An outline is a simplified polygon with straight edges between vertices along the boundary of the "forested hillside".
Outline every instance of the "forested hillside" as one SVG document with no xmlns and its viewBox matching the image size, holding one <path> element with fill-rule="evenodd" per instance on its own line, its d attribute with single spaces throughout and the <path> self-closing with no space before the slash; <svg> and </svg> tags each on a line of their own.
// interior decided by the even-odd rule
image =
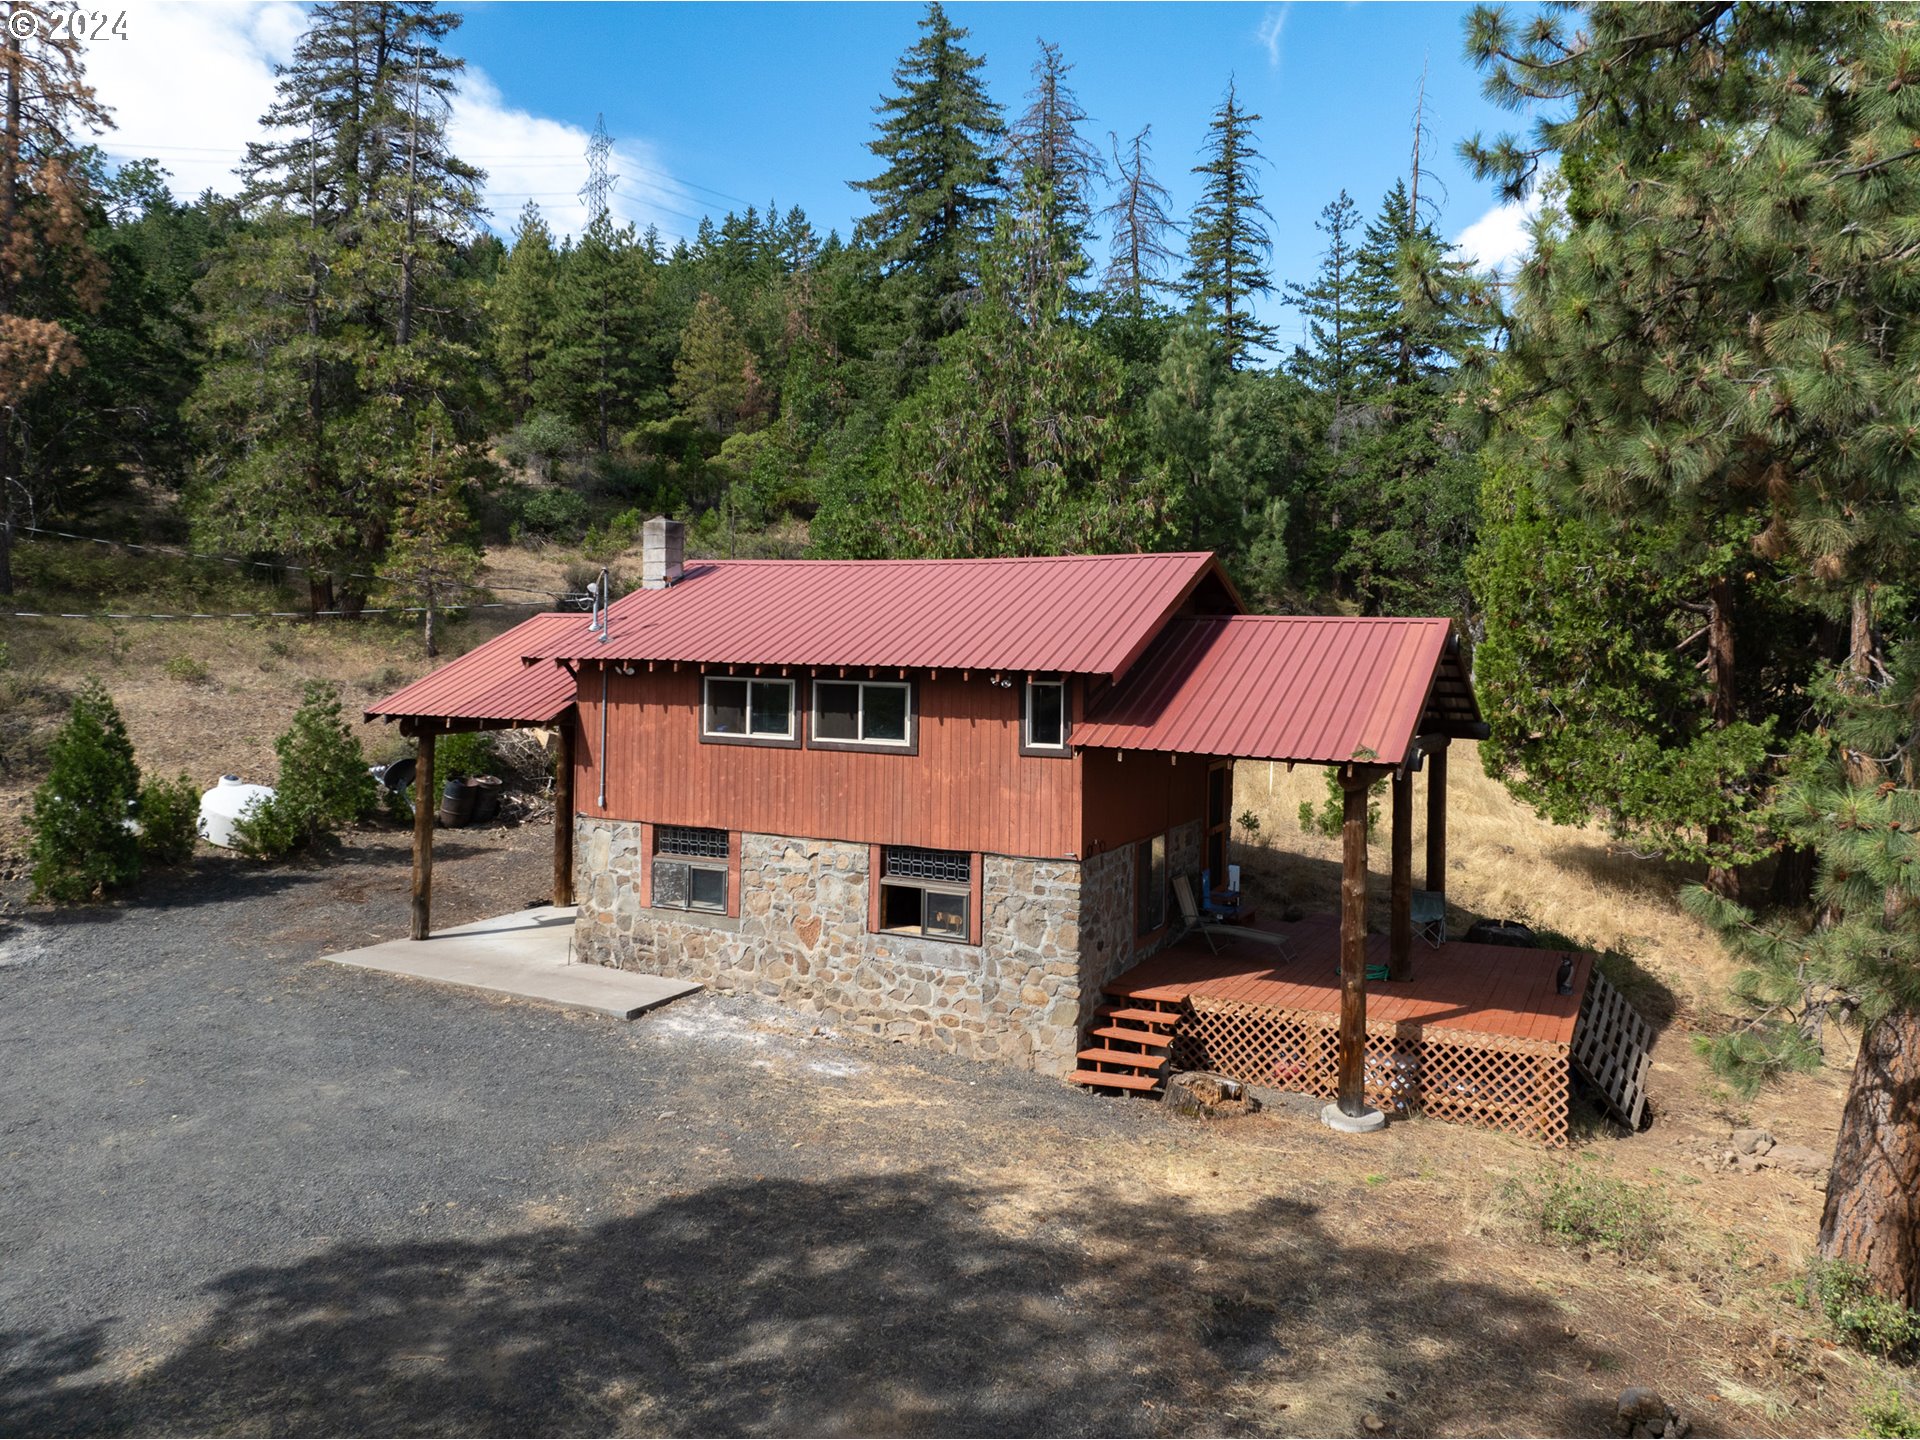
<svg viewBox="0 0 1920 1440">
<path fill-rule="evenodd" d="M 1325 270 L 1288 287 L 1314 325 L 1308 347 L 1277 355 L 1250 302 L 1273 295 L 1258 124 L 1225 77 L 1202 155 L 1157 156 L 1151 135 L 1094 133 L 1074 95 L 1071 59 L 1043 42 L 1024 97 L 988 95 L 965 32 L 931 5 L 876 114 L 868 172 L 847 177 L 869 208 L 850 235 L 822 234 L 801 210 L 774 205 L 711 217 L 672 248 L 600 212 L 582 234 L 558 237 L 530 201 L 504 243 L 482 223 L 478 171 L 447 148 L 445 97 L 459 82 L 457 14 L 420 4 L 318 6 L 231 196 L 174 197 L 156 164 L 109 168 L 80 132 L 97 111 L 71 53 L 48 52 L 48 127 L 22 144 L 67 157 L 59 258 L 22 277 L 8 308 L 63 327 L 72 354 L 51 355 L 11 413 L 9 518 L 15 526 L 86 517 L 105 495 L 136 480 L 177 498 L 200 546 L 315 567 L 314 607 L 368 603 L 360 573 L 390 574 L 402 595 L 470 580 L 472 547 L 522 534 L 615 550 L 638 516 L 663 510 L 692 520 L 704 549 L 848 556 L 1215 548 L 1255 598 L 1471 615 L 1462 562 L 1474 532 L 1477 445 L 1450 407 L 1458 371 L 1492 336 L 1491 290 L 1454 258 L 1404 184 L 1362 225 L 1345 195 L 1329 209 Z M 1197 166 L 1205 191 L 1193 215 L 1169 215 L 1156 166 Z"/>
<path fill-rule="evenodd" d="M 1492 190 L 1542 199 L 1531 252 L 1509 278 L 1475 273 L 1437 231 L 1414 156 L 1389 194 L 1324 197 L 1317 273 L 1273 275 L 1261 122 L 1226 74 L 1199 154 L 1178 153 L 1145 130 L 1096 131 L 1075 97 L 1072 58 L 1042 42 L 1023 95 L 989 94 L 966 31 L 930 4 L 880 87 L 856 226 L 841 236 L 776 203 L 710 218 L 683 244 L 616 223 L 602 201 L 581 234 L 558 235 L 530 204 L 503 242 L 484 223 L 480 172 L 448 147 L 446 98 L 462 83 L 456 12 L 410 3 L 317 5 L 233 195 L 174 196 L 154 163 L 109 166 L 87 139 L 107 119 L 72 44 L 38 33 L 0 46 L 11 91 L 0 154 L 0 595 L 13 591 L 9 553 L 52 528 L 170 541 L 292 569 L 315 612 L 474 598 L 483 555 L 545 540 L 573 559 L 575 587 L 658 510 L 688 518 L 705 554 L 976 555 L 1180 548 L 1217 550 L 1255 607 L 1451 615 L 1471 648 L 1492 773 L 1547 819 L 1604 826 L 1624 852 L 1698 867 L 1691 906 L 1750 966 L 1713 1059 L 1740 1086 L 1819 1064 L 1839 1022 L 1864 1035 L 1821 1240 L 1891 1296 L 1920 1295 L 1920 648 L 1913 641 L 1920 534 L 1920 15 L 1913 7 L 1685 4 L 1473 11 L 1465 40 L 1488 90 L 1531 128 L 1461 145 Z M 1202 182 L 1192 214 L 1168 213 L 1171 166 Z M 1269 326 L 1280 305 L 1300 316 L 1306 339 L 1282 354 Z"/>
</svg>

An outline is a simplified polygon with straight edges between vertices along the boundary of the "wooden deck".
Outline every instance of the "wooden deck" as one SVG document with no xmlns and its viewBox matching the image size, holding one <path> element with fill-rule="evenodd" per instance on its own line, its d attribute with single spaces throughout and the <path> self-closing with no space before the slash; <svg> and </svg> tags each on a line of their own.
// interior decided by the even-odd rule
<svg viewBox="0 0 1920 1440">
<path fill-rule="evenodd" d="M 1390 1026 L 1407 1031 L 1435 1027 L 1570 1047 L 1593 957 L 1576 952 L 1570 995 L 1557 993 L 1557 971 L 1565 952 L 1448 942 L 1437 949 L 1415 938 L 1412 981 L 1368 981 L 1368 1028 Z M 1218 928 L 1211 932 L 1219 953 L 1214 953 L 1202 935 L 1194 934 L 1127 971 L 1105 987 L 1106 994 L 1127 999 L 1177 1003 L 1194 997 L 1290 1011 L 1339 1014 L 1339 917 L 1319 913 L 1295 923 L 1265 922 L 1258 927 L 1284 937 L 1295 959 L 1283 961 L 1274 945 Z M 1372 934 L 1367 942 L 1369 963 L 1386 964 L 1389 937 Z"/>
<path fill-rule="evenodd" d="M 1369 1102 L 1386 1111 L 1421 1111 L 1432 1117 L 1520 1135 L 1551 1145 L 1567 1143 L 1572 1046 L 1592 972 L 1592 956 L 1574 952 L 1569 994 L 1559 994 L 1558 971 L 1568 952 L 1449 942 L 1436 948 L 1416 940 L 1411 981 L 1369 980 L 1363 1086 Z M 1271 942 L 1224 927 L 1206 935 L 1193 934 L 1108 982 L 1073 1079 L 1088 1086 L 1157 1092 L 1169 1070 L 1213 1070 L 1251 1083 L 1333 1098 L 1337 1093 L 1339 1008 L 1339 917 L 1321 915 L 1269 928 L 1287 941 L 1289 959 Z M 1385 966 L 1389 938 L 1369 936 L 1368 962 Z"/>
</svg>

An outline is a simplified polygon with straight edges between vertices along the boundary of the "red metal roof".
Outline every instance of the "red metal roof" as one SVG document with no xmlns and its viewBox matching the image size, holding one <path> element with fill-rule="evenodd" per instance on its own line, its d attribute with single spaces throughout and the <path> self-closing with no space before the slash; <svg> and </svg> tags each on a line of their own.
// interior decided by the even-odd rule
<svg viewBox="0 0 1920 1440">
<path fill-rule="evenodd" d="M 694 561 L 674 587 L 633 592 L 612 606 L 606 644 L 592 638 L 564 653 L 564 658 L 778 666 L 856 666 L 1119 675 L 1139 657 L 1167 617 L 1212 576 L 1208 608 L 1239 610 L 1239 601 L 1211 553 L 1191 553 L 955 560 L 822 561 Z"/>
<path fill-rule="evenodd" d="M 575 647 L 576 637 L 585 633 L 588 617 L 578 613 L 550 613 L 535 616 L 440 667 L 366 710 L 366 718 L 416 718 L 490 720 L 536 724 L 554 720 L 574 702 L 575 676 L 552 661 L 552 656 Z M 522 657 L 539 657 L 534 664 Z"/>
<path fill-rule="evenodd" d="M 1446 667 L 1459 670 L 1445 619 L 1233 616 L 1176 619 L 1165 628 L 1128 677 L 1095 702 L 1087 720 L 1073 727 L 1075 745 L 1338 764 L 1365 750 L 1386 764 L 1403 761 L 1430 710 L 1435 681 Z M 1479 719 L 1462 675 L 1447 679 L 1449 724 L 1468 726 Z"/>
</svg>

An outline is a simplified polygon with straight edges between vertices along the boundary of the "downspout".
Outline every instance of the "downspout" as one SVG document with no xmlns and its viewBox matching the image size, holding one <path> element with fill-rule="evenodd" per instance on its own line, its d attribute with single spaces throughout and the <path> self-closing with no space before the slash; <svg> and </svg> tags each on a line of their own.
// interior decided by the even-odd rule
<svg viewBox="0 0 1920 1440">
<path fill-rule="evenodd" d="M 602 683 L 602 694 L 600 708 L 600 736 L 598 760 L 599 780 L 598 807 L 603 813 L 606 809 L 607 751 L 608 670 L 604 660 L 601 665 Z"/>
</svg>

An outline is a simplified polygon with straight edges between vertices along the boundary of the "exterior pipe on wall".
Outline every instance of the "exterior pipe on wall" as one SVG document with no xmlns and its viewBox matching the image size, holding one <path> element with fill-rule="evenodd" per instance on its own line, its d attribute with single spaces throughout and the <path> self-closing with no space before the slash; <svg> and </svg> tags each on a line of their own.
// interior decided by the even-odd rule
<svg viewBox="0 0 1920 1440">
<path fill-rule="evenodd" d="M 607 723 L 608 701 L 608 673 L 604 663 L 601 667 L 602 681 L 602 694 L 600 708 L 600 742 L 597 756 L 599 775 L 598 808 L 604 812 L 606 808 L 607 784 Z"/>
</svg>

